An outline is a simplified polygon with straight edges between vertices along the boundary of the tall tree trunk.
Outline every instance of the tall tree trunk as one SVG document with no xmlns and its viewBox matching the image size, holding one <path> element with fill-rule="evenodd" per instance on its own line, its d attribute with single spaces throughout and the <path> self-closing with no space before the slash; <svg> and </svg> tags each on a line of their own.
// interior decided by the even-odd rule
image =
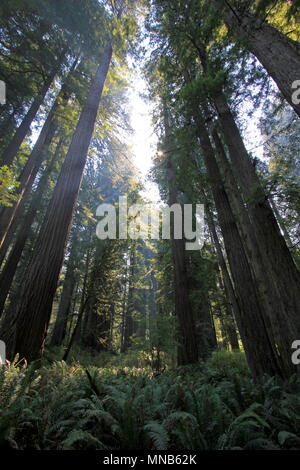
<svg viewBox="0 0 300 470">
<path fill-rule="evenodd" d="M 289 249 L 291 249 L 293 245 L 293 243 L 291 239 L 288 231 L 283 220 L 277 207 L 276 203 L 272 197 L 270 196 L 269 195 L 269 200 L 271 207 L 273 210 L 276 217 L 276 219 L 281 230 L 284 236 L 286 242 Z"/>
<path fill-rule="evenodd" d="M 74 329 L 71 334 L 71 329 L 72 325 L 70 323 L 70 337 L 69 342 L 63 357 L 63 360 L 67 360 L 68 356 L 73 345 L 75 341 L 78 341 L 81 345 L 85 345 L 84 341 L 85 339 L 82 330 L 84 315 L 91 297 L 90 296 L 90 292 L 87 288 L 88 277 L 89 273 L 89 267 L 91 256 L 91 249 L 88 249 L 86 256 L 84 275 L 84 279 L 83 280 L 79 311 L 76 324 Z M 90 234 L 90 241 L 91 239 L 91 232 Z"/>
<path fill-rule="evenodd" d="M 300 309 L 300 276 L 290 252 L 281 233 L 274 215 L 245 147 L 239 131 L 225 97 L 222 93 L 218 93 L 214 100 L 218 112 L 229 154 L 238 178 L 242 194 L 247 203 L 252 227 L 260 250 L 261 258 L 269 284 L 272 288 L 277 304 L 276 308 L 273 314 L 273 328 L 278 332 L 276 339 L 281 345 L 281 355 L 287 369 L 292 373 L 296 370 L 291 363 L 290 356 L 291 346 L 295 338 L 300 337 L 300 318 L 298 313 Z"/>
<path fill-rule="evenodd" d="M 225 295 L 225 301 L 222 310 L 222 304 L 220 308 L 221 310 L 221 316 L 220 318 L 222 322 L 230 344 L 233 351 L 236 350 L 240 350 L 239 346 L 237 330 L 235 318 L 232 312 L 230 304 L 228 301 L 227 295 Z M 223 280 L 221 271 L 219 271 L 219 283 L 222 290 L 226 293 L 226 289 Z"/>
<path fill-rule="evenodd" d="M 37 170 L 34 170 L 31 175 L 28 184 L 21 200 L 15 212 L 13 220 L 8 230 L 3 243 L 0 249 L 0 267 L 2 265 L 7 253 L 10 246 L 21 221 L 25 205 L 30 194 L 32 186 L 37 174 Z M 61 149 L 62 144 L 64 139 L 61 137 L 58 142 L 55 149 L 54 160 L 56 161 L 57 158 Z M 52 139 L 51 135 L 49 135 L 49 139 Z M 36 233 L 40 232 L 37 228 Z"/>
<path fill-rule="evenodd" d="M 228 334 L 232 349 L 236 349 L 239 350 L 239 345 L 236 331 L 234 327 L 234 323 L 236 320 L 236 318 L 241 316 L 240 307 L 238 303 L 236 295 L 227 267 L 223 254 L 222 248 L 218 237 L 213 218 L 206 194 L 203 190 L 202 192 L 204 195 L 205 205 L 208 224 L 212 240 L 214 244 L 217 255 L 219 267 L 222 275 L 222 279 L 226 296 L 226 308 L 230 306 L 230 310 L 229 307 L 227 313 Z"/>
<path fill-rule="evenodd" d="M 19 178 L 19 185 L 17 191 L 18 198 L 11 206 L 3 209 L 0 216 L 0 251 L 2 247 L 9 230 L 15 218 L 21 213 L 25 203 L 29 196 L 33 184 L 37 174 L 46 155 L 49 147 L 54 137 L 58 127 L 57 114 L 62 102 L 66 104 L 71 94 L 71 91 L 68 86 L 73 73 L 78 61 L 78 57 L 73 63 L 67 78 L 60 91 L 49 113 L 37 140 L 27 161 Z M 0 263 L 2 262 L 6 253 L 4 249 L 0 254 Z"/>
<path fill-rule="evenodd" d="M 84 297 L 84 292 L 82 292 L 82 294 L 80 306 L 77 321 L 74 329 L 71 335 L 71 337 L 69 343 L 63 356 L 63 360 L 66 361 L 68 358 L 71 349 L 74 343 L 76 337 L 77 337 L 81 327 L 84 313 L 88 299 Z"/>
<path fill-rule="evenodd" d="M 1 166 L 6 165 L 10 165 L 13 161 L 21 145 L 29 130 L 32 123 L 35 118 L 38 111 L 55 77 L 58 72 L 65 54 L 64 51 L 60 56 L 57 62 L 49 75 L 46 79 L 44 85 L 30 107 L 22 122 L 16 131 L 11 141 L 3 152 L 1 157 L 0 164 Z"/>
<path fill-rule="evenodd" d="M 204 261 L 200 252 L 193 256 L 187 257 L 187 272 L 192 274 L 188 274 L 188 285 L 191 308 L 193 310 L 195 319 L 195 329 L 197 338 L 198 356 L 199 359 L 206 360 L 211 354 L 213 350 L 217 348 L 217 342 L 214 324 L 207 287 L 194 273 L 198 273 L 201 272 L 201 265 Z"/>
<path fill-rule="evenodd" d="M 90 229 L 89 236 L 89 244 L 90 248 L 87 251 L 84 271 L 84 275 L 82 284 L 82 288 L 81 297 L 79 294 L 80 300 L 80 304 L 78 318 L 79 324 L 76 323 L 76 332 L 70 338 L 71 345 L 68 345 L 71 347 L 74 341 L 79 342 L 80 346 L 84 346 L 84 342 L 87 328 L 86 313 L 87 308 L 90 297 L 90 293 L 88 289 L 88 285 L 89 269 L 90 264 L 91 256 L 93 249 L 90 244 L 92 237 L 92 232 Z M 74 306 L 73 311 L 75 310 L 76 302 L 76 297 L 74 300 Z M 81 314 L 82 305 L 84 305 L 84 308 Z"/>
<path fill-rule="evenodd" d="M 81 183 L 90 143 L 93 133 L 99 105 L 112 54 L 112 48 L 109 41 L 106 46 L 75 131 L 65 160 L 36 243 L 32 258 L 27 268 L 20 294 L 20 301 L 16 307 L 16 312 L 12 325 L 13 331 L 3 331 L 0 335 L 6 343 L 8 359 L 14 357 L 16 353 L 30 361 L 40 358 L 42 354 L 51 313 L 52 305 L 63 260 L 66 244 Z"/>
<path fill-rule="evenodd" d="M 296 369 L 290 359 L 290 352 L 293 341 L 300 336 L 300 318 L 298 313 L 300 309 L 300 276 L 291 254 L 281 233 L 273 212 L 270 206 L 257 174 L 245 147 L 240 133 L 225 96 L 221 89 L 213 91 L 212 98 L 222 126 L 225 140 L 236 174 L 238 178 L 242 196 L 248 207 L 248 211 L 256 239 L 261 254 L 261 258 L 265 271 L 265 277 L 272 290 L 270 296 L 275 295 L 275 310 L 272 314 L 272 326 L 276 336 L 275 340 L 280 346 L 280 357 L 285 366 L 285 375 L 291 375 Z M 206 76 L 208 71 L 206 51 L 203 45 L 197 45 L 197 50 Z"/>
<path fill-rule="evenodd" d="M 190 294 L 193 290 L 198 292 L 198 300 L 199 300 L 197 308 L 196 307 L 194 311 L 195 321 L 195 328 L 197 339 L 198 354 L 198 358 L 202 360 L 206 360 L 217 347 L 217 342 L 213 320 L 211 314 L 210 305 L 207 293 L 203 291 L 203 287 L 201 282 L 193 280 L 192 287 L 190 284 Z"/>
<path fill-rule="evenodd" d="M 27 201 L 36 176 L 57 129 L 57 126 L 53 121 L 47 129 L 47 133 L 44 138 L 40 140 L 40 137 L 35 145 L 19 179 L 20 184 L 17 191 L 18 198 L 11 206 L 3 208 L 0 215 L 0 251 L 3 246 L 9 230 L 15 218 L 21 215 L 24 206 Z M 0 254 L 0 260 L 2 263 L 6 254 L 6 250 L 2 250 Z M 8 248 L 7 244 L 4 246 Z"/>
<path fill-rule="evenodd" d="M 286 348 L 285 342 L 282 342 L 283 335 L 277 320 L 285 311 L 285 307 L 280 296 L 279 297 L 276 283 L 272 282 L 272 277 L 266 274 L 269 268 L 265 264 L 264 257 L 257 240 L 248 212 L 247 212 L 234 176 L 228 161 L 221 141 L 215 128 L 212 132 L 213 137 L 220 160 L 226 182 L 226 188 L 233 204 L 233 211 L 237 220 L 248 256 L 249 262 L 253 268 L 254 275 L 258 282 L 260 296 L 265 310 L 268 316 L 268 327 L 272 329 L 277 346 L 286 371 L 290 371 L 291 374 L 295 372 L 295 368 L 290 359 L 290 355 Z"/>
<path fill-rule="evenodd" d="M 240 308 L 232 281 L 228 271 L 226 263 L 224 258 L 222 249 L 221 244 L 218 237 L 213 218 L 212 212 L 210 207 L 209 202 L 204 190 L 202 190 L 202 195 L 203 193 L 208 226 L 213 240 L 213 242 L 216 250 L 218 261 L 219 266 L 222 274 L 225 290 L 229 304 L 230 304 L 235 321 L 236 318 L 241 316 Z"/>
<path fill-rule="evenodd" d="M 136 263 L 135 250 L 135 246 L 133 246 L 130 255 L 129 277 L 128 294 L 124 319 L 124 326 L 123 343 L 121 352 L 125 353 L 132 345 L 132 337 L 136 330 L 136 323 L 134 317 L 134 304 L 135 282 Z"/>
<path fill-rule="evenodd" d="M 34 194 L 29 208 L 22 223 L 20 230 L 18 233 L 16 241 L 10 253 L 7 261 L 0 275 L 0 317 L 1 317 L 6 299 L 12 284 L 17 267 L 30 232 L 31 227 L 34 220 L 44 194 L 47 189 L 47 182 L 56 161 L 57 153 L 55 152 L 48 166 L 44 171 L 37 188 Z"/>
<path fill-rule="evenodd" d="M 197 362 L 198 358 L 198 351 L 195 327 L 195 320 L 191 306 L 189 296 L 188 279 L 185 255 L 185 243 L 183 237 L 180 239 L 175 239 L 174 234 L 174 218 L 172 214 L 171 219 L 171 238 L 174 267 L 175 285 L 175 313 L 178 324 L 177 332 L 178 338 L 178 350 L 177 354 L 178 360 L 178 365 L 185 365 Z M 164 118 L 167 164 L 167 176 L 169 196 L 169 205 L 178 204 L 177 192 L 175 184 L 175 173 L 171 159 L 171 149 L 174 148 L 171 141 L 171 135 L 170 131 L 169 118 L 165 109 L 165 120 Z"/>
<path fill-rule="evenodd" d="M 125 352 L 124 346 L 125 342 L 125 330 L 126 314 L 127 308 L 128 288 L 128 284 L 127 280 L 128 276 L 128 265 L 126 268 L 126 272 L 124 290 L 122 302 L 122 315 L 121 332 L 120 351 L 121 353 Z"/>
<path fill-rule="evenodd" d="M 211 185 L 220 225 L 224 239 L 225 247 L 240 307 L 240 315 L 236 319 L 242 340 L 249 366 L 253 376 L 256 380 L 260 378 L 265 374 L 281 376 L 282 375 L 277 355 L 272 346 L 273 342 L 270 338 L 265 324 L 264 313 L 261 308 L 255 285 L 245 252 L 230 204 L 225 190 L 208 134 L 203 121 L 199 114 L 195 118 L 197 125 L 198 134 L 205 164 L 207 169 L 208 175 Z"/>
<path fill-rule="evenodd" d="M 300 44 L 292 40 L 273 27 L 269 24 L 259 18 L 252 15 L 244 10 L 240 12 L 238 7 L 230 5 L 228 1 L 218 0 L 213 0 L 213 4 L 218 8 L 225 3 L 224 18 L 229 30 L 235 30 L 239 37 L 245 40 L 248 48 L 258 59 L 276 83 L 283 96 L 300 117 L 300 103 L 296 103 L 292 96 L 295 90 L 292 88 L 292 84 L 299 79 L 300 61 Z"/>
<path fill-rule="evenodd" d="M 57 315 L 53 331 L 50 342 L 50 347 L 59 346 L 63 344 L 65 338 L 68 319 L 72 300 L 72 296 L 75 288 L 76 282 L 75 270 L 76 266 L 76 258 L 77 248 L 76 239 L 73 239 L 72 246 L 68 263 L 59 306 Z"/>
</svg>

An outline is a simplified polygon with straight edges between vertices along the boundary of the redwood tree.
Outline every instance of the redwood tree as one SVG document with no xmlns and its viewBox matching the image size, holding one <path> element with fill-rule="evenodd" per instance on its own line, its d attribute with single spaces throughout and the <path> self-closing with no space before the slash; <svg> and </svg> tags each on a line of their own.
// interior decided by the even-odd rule
<svg viewBox="0 0 300 470">
<path fill-rule="evenodd" d="M 195 323 L 195 319 L 190 300 L 187 270 L 185 254 L 185 242 L 183 238 L 177 240 L 174 235 L 174 214 L 171 221 L 171 240 L 174 266 L 175 306 L 175 314 L 177 318 L 178 325 L 177 332 L 178 349 L 177 356 L 178 365 L 184 365 L 197 362 L 198 358 L 198 350 Z M 172 142 L 171 127 L 169 123 L 168 111 L 164 108 L 165 147 L 167 162 L 167 176 L 169 200 L 169 206 L 178 203 L 177 191 L 175 178 L 176 176 L 172 160 L 172 155 L 174 147 Z"/>
<path fill-rule="evenodd" d="M 20 294 L 20 300 L 16 307 L 14 317 L 11 322 L 10 331 L 1 331 L 1 336 L 7 344 L 7 357 L 12 358 L 16 353 L 30 361 L 39 358 L 42 354 L 51 313 L 52 305 L 63 260 L 66 244 L 81 183 L 89 147 L 93 132 L 104 85 L 112 55 L 112 47 L 109 39 L 104 48 L 95 77 L 92 83 L 83 109 L 75 131 L 41 229 L 29 264 L 26 271 Z"/>
</svg>

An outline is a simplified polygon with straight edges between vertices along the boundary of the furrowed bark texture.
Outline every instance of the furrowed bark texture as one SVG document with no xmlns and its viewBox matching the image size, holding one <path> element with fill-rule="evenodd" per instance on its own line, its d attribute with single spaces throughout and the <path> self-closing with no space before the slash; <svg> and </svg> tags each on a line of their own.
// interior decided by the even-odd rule
<svg viewBox="0 0 300 470">
<path fill-rule="evenodd" d="M 174 263 L 175 285 L 175 313 L 178 320 L 178 365 L 183 365 L 195 363 L 198 359 L 198 351 L 195 327 L 195 320 L 190 303 L 185 255 L 185 243 L 183 239 L 174 239 L 174 218 L 171 222 L 172 251 Z M 168 118 L 166 115 L 165 120 L 166 143 L 167 159 L 167 177 L 169 192 L 169 206 L 178 203 L 177 194 L 175 183 L 175 172 L 173 168 L 169 150 L 173 147 L 170 144 L 170 127 L 168 123 Z"/>
<path fill-rule="evenodd" d="M 214 99 L 224 134 L 224 138 L 228 148 L 230 157 L 240 184 L 241 192 L 247 205 L 253 231 L 256 238 L 261 256 L 261 262 L 265 270 L 265 278 L 277 304 L 272 316 L 274 320 L 272 324 L 276 335 L 276 340 L 280 346 L 280 353 L 288 372 L 293 373 L 294 369 L 290 359 L 291 346 L 295 338 L 300 337 L 300 276 L 284 238 L 281 234 L 277 222 L 243 142 L 239 131 L 225 97 L 221 92 Z"/>
<path fill-rule="evenodd" d="M 199 114 L 195 119 L 197 123 L 198 134 L 206 167 L 211 185 L 220 225 L 222 232 L 226 251 L 237 295 L 240 308 L 240 316 L 236 318 L 241 337 L 250 369 L 255 379 L 259 379 L 264 374 L 282 376 L 277 356 L 273 349 L 266 327 L 264 317 L 258 297 L 255 285 L 245 252 L 230 204 L 225 190 L 208 133 Z"/>
<path fill-rule="evenodd" d="M 203 190 L 202 192 L 204 195 L 205 206 L 208 225 L 210 232 L 213 244 L 214 244 L 218 260 L 219 267 L 222 274 L 222 279 L 224 286 L 227 301 L 228 309 L 228 317 L 232 316 L 232 326 L 231 323 L 228 327 L 228 333 L 231 345 L 233 349 L 239 350 L 239 345 L 238 340 L 237 333 L 234 327 L 234 322 L 241 314 L 240 309 L 234 289 L 227 267 L 223 254 L 222 248 L 218 237 L 214 222 L 213 217 L 206 194 Z M 229 310 L 230 308 L 231 312 Z"/>
</svg>

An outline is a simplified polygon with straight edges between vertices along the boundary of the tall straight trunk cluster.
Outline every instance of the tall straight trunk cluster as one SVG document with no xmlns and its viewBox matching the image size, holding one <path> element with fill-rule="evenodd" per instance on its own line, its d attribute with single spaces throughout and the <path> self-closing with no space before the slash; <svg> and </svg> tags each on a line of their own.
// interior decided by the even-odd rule
<svg viewBox="0 0 300 470">
<path fill-rule="evenodd" d="M 235 288 L 239 308 L 235 313 L 238 327 L 244 347 L 248 363 L 253 376 L 257 378 L 261 377 L 265 374 L 281 376 L 282 375 L 278 358 L 274 349 L 273 341 L 269 333 L 269 329 L 260 301 L 255 280 L 252 274 L 245 250 L 228 197 L 223 182 L 203 116 L 198 112 L 195 116 L 195 120 L 203 157 L 207 171 L 223 237 L 227 256 Z"/>
<path fill-rule="evenodd" d="M 39 358 L 42 353 L 47 332 L 53 301 L 62 264 L 67 240 L 81 183 L 90 143 L 93 133 L 99 105 L 112 54 L 111 42 L 107 42 L 99 66 L 91 86 L 84 106 L 63 165 L 31 258 L 26 271 L 20 294 L 20 298 L 11 323 L 11 331 L 1 331 L 1 336 L 7 344 L 7 355 L 11 359 L 16 353 L 30 361 Z"/>
<path fill-rule="evenodd" d="M 262 296 L 264 301 L 269 323 L 273 333 L 275 345 L 277 346 L 286 373 L 292 373 L 295 369 L 291 361 L 290 354 L 291 345 L 296 338 L 300 337 L 300 321 L 298 312 L 300 311 L 300 276 L 291 254 L 284 238 L 281 234 L 277 221 L 259 180 L 254 167 L 250 159 L 231 111 L 223 93 L 219 93 L 214 100 L 231 161 L 238 179 L 241 192 L 249 214 L 250 222 L 245 221 L 245 217 L 240 217 L 240 221 L 243 226 L 252 250 L 252 255 L 253 268 L 262 287 Z"/>
<path fill-rule="evenodd" d="M 233 174 L 228 162 L 226 154 L 216 131 L 212 131 L 211 139 L 214 143 L 226 183 L 226 194 L 232 215 L 236 223 L 237 234 L 241 240 L 244 253 L 254 285 L 259 306 L 258 311 L 262 316 L 268 338 L 279 366 L 281 376 L 288 376 L 295 372 L 295 367 L 291 360 L 291 346 L 294 340 L 300 336 L 300 320 L 298 312 L 300 311 L 300 275 L 284 238 L 281 234 L 280 229 L 259 178 L 245 147 L 243 140 L 224 93 L 219 87 L 211 92 L 209 98 L 216 111 L 217 116 L 233 169 Z M 210 137 L 203 120 L 197 111 L 194 117 L 198 129 L 200 140 L 206 141 L 206 153 L 211 145 Z M 197 45 L 197 51 L 202 64 L 204 76 L 209 77 L 208 68 L 208 58 L 204 45 Z M 202 102 L 203 115 L 207 121 L 211 121 L 211 114 L 208 110 L 206 105 Z M 202 146 L 204 160 L 209 174 L 208 163 L 212 161 L 208 158 Z M 215 171 L 221 172 L 216 161 Z M 220 224 L 222 215 L 218 212 Z M 221 173 L 219 182 L 223 184 Z M 238 292 L 237 278 L 235 284 Z M 214 149 L 208 151 L 214 154 Z M 222 228 L 223 237 L 225 238 L 224 232 Z M 216 194 L 214 196 L 216 205 Z"/>
<path fill-rule="evenodd" d="M 219 95 L 215 101 L 221 126 L 233 166 L 232 170 L 222 142 L 215 128 L 211 131 L 211 140 L 203 119 L 198 114 L 195 118 L 204 159 L 210 180 L 234 285 L 234 289 L 237 295 L 238 305 L 234 301 L 234 292 L 226 273 L 216 235 L 212 226 L 212 216 L 208 214 L 210 225 L 219 259 L 221 263 L 226 290 L 235 308 L 235 315 L 250 367 L 255 377 L 265 373 L 287 377 L 296 371 L 291 359 L 290 350 L 292 342 L 298 337 L 298 319 L 294 311 L 299 300 L 299 275 L 290 253 L 281 234 L 270 206 L 264 194 L 254 168 L 247 153 L 232 114 L 227 104 L 221 108 Z M 255 356 L 250 348 L 247 355 L 248 346 L 252 346 L 258 338 L 260 343 L 265 344 L 265 352 L 268 348 L 273 361 L 267 363 L 263 361 L 263 352 L 261 349 L 256 360 L 263 366 L 261 370 L 255 370 L 251 362 Z M 253 323 L 251 336 L 256 335 L 251 338 L 248 345 L 243 333 L 243 326 L 247 324 L 247 332 L 251 332 L 248 323 Z M 238 246 L 240 251 L 239 261 L 233 257 L 232 250 L 238 251 Z M 244 266 L 238 275 L 234 275 L 242 259 Z M 249 294 L 251 290 L 255 301 L 251 308 Z M 229 221 L 235 225 L 234 232 L 228 230 Z M 253 324 L 254 316 L 252 310 L 259 316 Z M 261 326 L 259 334 L 257 328 L 259 317 Z M 244 321 L 238 321 L 241 313 Z M 223 106 L 225 97 L 221 94 Z M 241 153 L 243 157 L 244 167 L 241 161 Z M 246 288 L 243 293 L 242 282 Z M 204 106 L 205 115 L 207 116 L 207 110 Z M 258 343 L 255 350 L 259 351 Z M 230 239 L 233 243 L 230 248 Z M 211 147 L 213 141 L 215 148 Z M 227 115 L 225 118 L 224 107 Z M 233 168 L 238 178 L 233 173 Z M 214 155 L 218 155 L 218 161 Z"/>
</svg>

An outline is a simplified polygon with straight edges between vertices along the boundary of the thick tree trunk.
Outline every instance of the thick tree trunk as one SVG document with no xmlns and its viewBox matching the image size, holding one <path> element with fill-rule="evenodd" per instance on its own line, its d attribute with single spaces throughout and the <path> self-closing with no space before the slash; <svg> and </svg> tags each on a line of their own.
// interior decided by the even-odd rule
<svg viewBox="0 0 300 470">
<path fill-rule="evenodd" d="M 265 291 L 270 290 L 269 295 L 275 307 L 273 313 L 269 307 L 266 319 L 272 323 L 273 334 L 275 342 L 279 345 L 281 361 L 284 365 L 284 374 L 289 375 L 295 372 L 295 368 L 290 359 L 290 352 L 293 341 L 300 336 L 300 318 L 298 313 L 300 309 L 300 275 L 284 239 L 280 232 L 277 222 L 246 149 L 237 126 L 227 102 L 225 95 L 220 90 L 213 93 L 212 98 L 218 113 L 223 130 L 224 136 L 235 171 L 238 178 L 242 196 L 248 207 L 248 211 L 255 236 L 261 255 L 261 267 L 266 270 L 259 278 L 260 282 L 264 277 L 268 286 Z M 207 74 L 207 61 L 206 52 L 203 46 L 196 46 L 205 74 Z"/>
<path fill-rule="evenodd" d="M 236 320 L 236 318 L 241 316 L 240 308 L 237 299 L 231 279 L 227 267 L 223 254 L 222 248 L 218 237 L 213 218 L 212 213 L 210 209 L 208 200 L 206 195 L 204 191 L 202 191 L 204 198 L 208 225 L 210 232 L 212 240 L 214 244 L 217 255 L 219 267 L 222 275 L 222 280 L 224 287 L 227 303 L 226 301 L 227 316 L 226 321 L 228 334 L 231 346 L 233 350 L 235 349 L 239 350 L 239 346 L 237 334 L 234 324 Z"/>
<path fill-rule="evenodd" d="M 195 320 L 190 302 L 188 284 L 188 279 L 185 255 L 185 244 L 184 239 L 175 239 L 174 234 L 174 217 L 171 218 L 171 237 L 174 266 L 175 286 L 175 314 L 177 318 L 178 324 L 177 332 L 178 336 L 178 365 L 185 365 L 197 362 L 198 358 L 198 351 L 195 327 Z M 172 165 L 170 150 L 173 148 L 171 141 L 170 127 L 168 121 L 168 117 L 165 111 L 165 134 L 167 162 L 167 176 L 169 195 L 169 206 L 178 203 L 176 186 L 175 185 L 175 172 Z"/>
<path fill-rule="evenodd" d="M 195 328 L 197 339 L 198 354 L 198 358 L 202 360 L 206 360 L 217 347 L 217 342 L 213 319 L 211 315 L 210 305 L 209 300 L 207 294 L 203 290 L 202 285 L 198 280 L 198 287 L 194 282 L 193 287 L 189 287 L 194 290 L 198 288 L 198 296 L 200 297 L 200 301 L 198 304 L 198 308 L 196 309 L 194 314 L 195 318 Z"/>
<path fill-rule="evenodd" d="M 188 283 L 189 295 L 191 307 L 194 313 L 195 321 L 195 328 L 197 340 L 198 354 L 198 358 L 205 361 L 211 354 L 213 350 L 217 348 L 217 342 L 214 322 L 211 311 L 209 298 L 206 285 L 194 275 L 188 274 Z M 204 262 L 199 252 L 197 257 L 195 256 L 187 258 L 187 273 L 198 273 L 201 272 L 201 264 Z"/>
<path fill-rule="evenodd" d="M 14 136 L 9 144 L 5 150 L 3 151 L 0 163 L 1 166 L 6 165 L 10 165 L 13 161 L 21 145 L 29 130 L 32 123 L 35 118 L 38 111 L 53 81 L 55 76 L 59 70 L 62 60 L 64 54 L 62 54 L 59 59 L 57 65 L 56 63 L 51 72 L 47 78 L 44 85 L 34 100 L 32 104 L 19 127 L 16 131 Z"/>
<path fill-rule="evenodd" d="M 271 196 L 269 196 L 269 200 L 271 207 L 273 210 L 278 224 L 284 236 L 286 242 L 289 249 L 291 249 L 293 245 L 293 243 L 290 237 L 288 230 L 287 230 L 284 222 L 280 214 L 275 201 L 274 200 Z"/>
<path fill-rule="evenodd" d="M 208 199 L 203 189 L 202 193 L 204 197 L 207 220 L 208 225 L 214 245 L 216 250 L 218 261 L 219 266 L 221 270 L 225 289 L 227 296 L 228 301 L 231 307 L 234 318 L 240 317 L 241 315 L 240 307 L 237 298 L 227 267 L 223 254 L 221 244 L 218 237 Z"/>
<path fill-rule="evenodd" d="M 6 342 L 8 359 L 14 357 L 16 353 L 30 361 L 38 359 L 42 354 L 51 313 L 52 305 L 63 260 L 66 244 L 81 183 L 90 143 L 93 133 L 99 105 L 112 54 L 110 41 L 105 48 L 101 61 L 90 89 L 64 163 L 35 246 L 34 252 L 25 274 L 20 294 L 20 301 L 16 307 L 15 316 L 12 325 L 13 331 L 1 331 L 1 337 Z"/>
<path fill-rule="evenodd" d="M 279 354 L 284 356 L 284 352 L 280 346 L 281 331 L 278 328 L 278 322 L 274 320 L 274 315 L 277 310 L 280 315 L 281 300 L 277 295 L 277 291 L 276 286 L 268 276 L 266 276 L 267 268 L 264 263 L 263 257 L 257 241 L 249 215 L 247 211 L 234 175 L 226 156 L 224 148 L 220 138 L 215 127 L 212 131 L 213 139 L 219 158 L 225 181 L 225 187 L 232 205 L 233 212 L 236 218 L 237 224 L 246 252 L 250 266 L 257 284 L 260 297 L 266 316 L 266 326 L 270 332 L 270 338 L 276 338 L 279 348 Z M 284 369 L 288 370 L 291 369 L 291 374 L 294 370 L 289 357 Z M 272 347 L 276 349 L 275 342 Z"/>
<path fill-rule="evenodd" d="M 292 96 L 295 90 L 291 87 L 295 81 L 300 79 L 299 71 L 300 69 L 300 44 L 292 40 L 267 23 L 245 11 L 240 12 L 238 7 L 229 6 L 229 2 L 221 0 L 213 0 L 213 4 L 218 7 L 225 3 L 227 6 L 224 10 L 224 18 L 229 30 L 235 30 L 239 37 L 245 40 L 248 48 L 258 59 L 275 82 L 284 97 L 300 117 L 300 103 L 296 103 Z"/>
<path fill-rule="evenodd" d="M 240 350 L 237 332 L 234 322 L 232 318 L 231 313 L 228 308 L 227 312 L 226 310 L 225 323 L 225 329 L 228 335 L 229 340 L 232 351 L 238 351 Z M 227 303 L 226 308 L 227 309 L 228 305 Z"/>
<path fill-rule="evenodd" d="M 282 376 L 276 353 L 273 349 L 265 323 L 264 317 L 246 255 L 223 183 L 211 144 L 208 133 L 200 116 L 196 116 L 197 127 L 204 160 L 211 185 L 220 225 L 224 239 L 225 247 L 237 295 L 240 308 L 240 315 L 236 319 L 242 340 L 249 366 L 254 378 L 259 379 L 265 374 Z"/>
<path fill-rule="evenodd" d="M 273 292 L 276 308 L 273 314 L 273 328 L 276 333 L 276 341 L 281 345 L 280 349 L 281 357 L 285 364 L 287 374 L 295 371 L 290 359 L 290 352 L 293 341 L 300 336 L 300 318 L 298 313 L 300 309 L 300 276 L 290 252 L 281 233 L 274 215 L 245 147 L 238 128 L 233 117 L 224 95 L 220 92 L 214 99 L 222 126 L 226 144 L 240 184 L 241 192 L 247 204 L 252 227 L 258 244 L 261 256 L 261 262 L 265 270 L 265 278 Z"/>
</svg>

